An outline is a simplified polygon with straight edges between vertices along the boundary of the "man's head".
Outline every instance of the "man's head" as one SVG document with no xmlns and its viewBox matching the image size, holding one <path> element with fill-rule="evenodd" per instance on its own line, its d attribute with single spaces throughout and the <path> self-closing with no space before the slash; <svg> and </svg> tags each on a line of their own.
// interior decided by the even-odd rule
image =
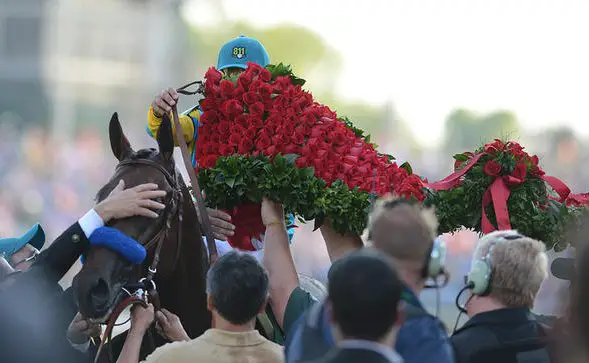
<svg viewBox="0 0 589 363">
<path fill-rule="evenodd" d="M 43 247 L 45 240 L 45 233 L 38 223 L 22 236 L 17 238 L 6 238 L 0 239 L 0 253 L 10 264 L 15 270 L 27 270 L 33 262 L 39 251 Z"/>
<path fill-rule="evenodd" d="M 399 273 L 406 284 L 418 293 L 423 286 L 426 278 L 424 272 L 437 232 L 437 220 L 433 211 L 417 204 L 411 203 L 404 199 L 391 197 L 379 200 L 369 218 L 368 230 L 370 244 L 392 258 Z"/>
<path fill-rule="evenodd" d="M 402 322 L 400 301 L 403 287 L 391 260 L 372 248 L 365 248 L 349 254 L 340 260 L 330 272 L 328 286 L 328 306 L 330 310 L 332 322 L 343 339 L 357 339 L 393 343 L 396 331 Z"/>
<path fill-rule="evenodd" d="M 484 236 L 479 240 L 473 257 L 471 269 L 467 278 L 467 282 L 470 286 L 472 294 L 466 306 L 468 315 L 472 316 L 478 313 L 503 308 L 532 308 L 536 297 L 542 283 L 547 278 L 548 260 L 543 243 L 522 235 L 515 231 L 496 231 Z"/>
<path fill-rule="evenodd" d="M 233 325 L 245 325 L 252 322 L 259 313 L 264 311 L 267 302 L 269 291 L 269 281 L 267 273 L 254 257 L 244 253 L 233 251 L 221 257 L 209 271 L 207 277 L 208 308 L 216 315 Z"/>
<path fill-rule="evenodd" d="M 241 35 L 240 37 L 230 40 L 221 47 L 218 58 L 217 70 L 230 74 L 240 73 L 247 68 L 247 63 L 250 62 L 255 63 L 263 67 L 267 66 L 271 62 L 268 53 L 262 44 L 255 39 Z"/>
</svg>

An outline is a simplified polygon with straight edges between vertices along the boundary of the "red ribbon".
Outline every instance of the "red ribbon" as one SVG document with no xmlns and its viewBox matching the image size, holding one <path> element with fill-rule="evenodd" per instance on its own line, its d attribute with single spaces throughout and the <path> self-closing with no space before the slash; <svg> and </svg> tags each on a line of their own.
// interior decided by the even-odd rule
<svg viewBox="0 0 589 363">
<path fill-rule="evenodd" d="M 455 187 L 460 184 L 460 178 L 473 167 L 475 166 L 478 161 L 485 153 L 481 153 L 476 155 L 472 158 L 466 161 L 467 164 L 462 169 L 451 174 L 445 178 L 432 184 L 426 183 L 425 184 L 426 187 L 437 191 L 442 190 L 447 190 Z"/>
<path fill-rule="evenodd" d="M 563 182 L 559 179 L 555 177 L 545 175 L 545 176 L 542 177 L 544 181 L 548 183 L 553 190 L 559 195 L 558 201 L 562 203 L 566 201 L 567 197 L 569 197 L 571 191 L 569 187 Z"/>
<path fill-rule="evenodd" d="M 510 191 L 504 179 L 505 178 L 497 177 L 485 192 L 482 201 L 482 213 L 481 228 L 483 233 L 486 234 L 491 232 L 497 229 L 502 230 L 510 230 L 511 226 L 507 204 L 510 193 Z M 493 206 L 496 218 L 498 228 L 495 228 L 486 215 L 485 209 L 489 204 L 493 202 Z"/>
</svg>

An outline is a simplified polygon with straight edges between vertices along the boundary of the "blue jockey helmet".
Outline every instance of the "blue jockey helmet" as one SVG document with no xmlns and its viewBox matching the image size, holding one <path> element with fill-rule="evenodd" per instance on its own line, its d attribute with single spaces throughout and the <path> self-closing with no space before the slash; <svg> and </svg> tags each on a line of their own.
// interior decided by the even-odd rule
<svg viewBox="0 0 589 363">
<path fill-rule="evenodd" d="M 29 244 L 38 250 L 42 248 L 45 242 L 45 232 L 39 224 L 35 224 L 32 228 L 28 230 L 25 234 L 19 237 L 9 238 L 0 238 L 0 255 L 8 259 L 15 253 L 22 248 L 27 244 Z"/>
<path fill-rule="evenodd" d="M 237 68 L 246 69 L 248 61 L 249 62 L 255 63 L 263 67 L 267 66 L 270 62 L 270 58 L 268 53 L 262 44 L 258 40 L 241 35 L 242 36 L 229 41 L 222 46 L 219 53 L 217 66 L 217 70 L 221 71 L 221 70 L 234 67 Z"/>
</svg>

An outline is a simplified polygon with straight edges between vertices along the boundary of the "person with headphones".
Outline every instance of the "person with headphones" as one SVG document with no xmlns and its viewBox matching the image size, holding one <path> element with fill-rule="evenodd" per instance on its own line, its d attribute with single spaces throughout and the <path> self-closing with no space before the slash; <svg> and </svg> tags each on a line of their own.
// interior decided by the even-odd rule
<svg viewBox="0 0 589 363">
<path fill-rule="evenodd" d="M 390 258 L 399 274 L 404 286 L 402 293 L 404 322 L 399 331 L 397 341 L 394 348 L 406 363 L 431 362 L 447 363 L 454 362 L 453 354 L 445 328 L 439 319 L 426 311 L 418 297 L 429 279 L 436 281 L 442 277 L 448 278 L 444 267 L 446 251 L 444 243 L 436 237 L 437 221 L 433 211 L 403 199 L 390 197 L 379 200 L 369 218 L 368 231 L 368 243 L 378 251 Z M 323 302 L 314 305 L 293 324 L 286 342 L 286 362 L 309 361 L 320 358 L 339 340 L 334 336 L 328 312 Z M 334 261 L 331 271 L 336 268 L 338 261 Z"/>
<path fill-rule="evenodd" d="M 469 290 L 470 294 L 464 307 L 459 305 L 457 296 L 457 305 L 460 311 L 468 315 L 470 319 L 452 335 L 451 340 L 457 363 L 512 362 L 526 362 L 547 363 L 551 361 L 546 331 L 531 312 L 536 297 L 542 283 L 548 277 L 548 260 L 543 243 L 522 235 L 515 231 L 496 231 L 482 237 L 478 242 L 471 265 L 471 269 L 465 279 L 466 284 L 461 293 Z"/>
</svg>

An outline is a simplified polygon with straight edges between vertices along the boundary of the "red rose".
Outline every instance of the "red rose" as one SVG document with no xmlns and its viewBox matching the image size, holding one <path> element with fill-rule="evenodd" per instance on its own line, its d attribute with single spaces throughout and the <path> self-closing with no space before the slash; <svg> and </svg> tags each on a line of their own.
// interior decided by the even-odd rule
<svg viewBox="0 0 589 363">
<path fill-rule="evenodd" d="M 247 138 L 243 138 L 239 144 L 238 151 L 239 154 L 247 155 L 250 152 L 254 145 L 253 144 L 252 140 Z"/>
<path fill-rule="evenodd" d="M 247 67 L 246 71 L 253 76 L 257 76 L 262 69 L 262 68 L 259 64 L 251 62 L 247 62 Z"/>
<path fill-rule="evenodd" d="M 533 166 L 537 166 L 539 163 L 539 159 L 537 155 L 535 155 L 529 158 L 530 162 Z"/>
<path fill-rule="evenodd" d="M 501 165 L 494 161 L 494 160 L 490 160 L 485 164 L 484 169 L 485 174 L 495 177 L 499 176 L 502 170 Z"/>
<path fill-rule="evenodd" d="M 545 173 L 542 169 L 535 165 L 534 164 L 531 168 L 530 172 L 533 176 L 540 177 L 544 175 L 545 175 Z"/>
<path fill-rule="evenodd" d="M 232 93 L 231 97 L 236 98 L 241 98 L 245 92 L 245 91 L 241 85 L 239 85 Z"/>
<path fill-rule="evenodd" d="M 261 150 L 265 150 L 270 146 L 272 142 L 270 137 L 265 134 L 258 135 L 258 136 L 255 143 L 256 145 L 256 149 Z"/>
<path fill-rule="evenodd" d="M 263 115 L 264 111 L 264 106 L 262 102 L 257 102 L 253 104 L 248 108 L 250 114 L 259 116 Z"/>
<path fill-rule="evenodd" d="M 207 155 L 204 159 L 202 165 L 206 168 L 211 168 L 215 167 L 217 159 L 217 156 L 215 155 Z"/>
<path fill-rule="evenodd" d="M 504 149 L 505 145 L 502 140 L 497 139 L 492 143 L 486 144 L 484 148 L 484 151 L 489 154 L 493 156 L 497 154 L 500 151 Z"/>
<path fill-rule="evenodd" d="M 295 132 L 291 138 L 291 142 L 296 145 L 302 145 L 305 141 L 305 137 L 303 134 Z"/>
<path fill-rule="evenodd" d="M 323 139 L 327 137 L 327 131 L 318 127 L 316 127 L 311 130 L 310 137 L 316 138 Z"/>
<path fill-rule="evenodd" d="M 515 186 L 519 185 L 525 181 L 526 179 L 527 169 L 525 164 L 521 163 L 515 167 L 515 168 L 511 173 L 511 174 L 503 177 L 506 184 L 510 185 L 511 186 Z"/>
<path fill-rule="evenodd" d="M 300 168 L 304 168 L 310 166 L 309 160 L 305 157 L 300 157 L 296 159 L 295 164 L 296 166 Z"/>
<path fill-rule="evenodd" d="M 282 149 L 285 155 L 286 154 L 300 154 L 300 148 L 298 145 L 286 144 Z"/>
<path fill-rule="evenodd" d="M 266 100 L 272 99 L 271 98 L 273 89 L 272 86 L 266 83 L 264 83 L 257 89 L 262 98 Z"/>
<path fill-rule="evenodd" d="M 231 123 L 229 121 L 225 120 L 221 120 L 217 125 L 218 125 L 217 130 L 217 132 L 226 133 L 228 133 L 231 127 Z M 200 128 L 199 131 L 200 133 Z"/>
<path fill-rule="evenodd" d="M 260 100 L 260 98 L 258 94 L 254 92 L 251 91 L 244 94 L 243 95 L 243 100 L 246 105 L 250 106 L 254 104 Z"/>
<path fill-rule="evenodd" d="M 259 79 L 264 82 L 270 82 L 272 77 L 271 73 L 266 69 L 261 69 L 258 75 Z"/>
<path fill-rule="evenodd" d="M 219 114 L 217 111 L 213 110 L 204 111 L 200 118 L 200 124 L 215 123 L 219 121 Z"/>
<path fill-rule="evenodd" d="M 237 115 L 242 114 L 244 110 L 243 105 L 238 101 L 233 99 L 226 101 L 223 105 L 223 112 L 229 119 L 236 117 Z"/>
<path fill-rule="evenodd" d="M 236 148 L 230 145 L 224 144 L 220 146 L 219 150 L 219 154 L 223 156 L 228 156 L 234 154 Z"/>
<path fill-rule="evenodd" d="M 250 74 L 246 73 L 243 73 L 239 76 L 238 81 L 238 85 L 239 85 L 246 91 L 250 90 L 249 89 L 249 87 L 252 82 L 253 78 Z"/>
<path fill-rule="evenodd" d="M 214 110 L 216 107 L 212 99 L 207 98 L 203 98 L 205 99 L 200 100 L 199 104 L 202 111 L 205 112 L 210 110 Z"/>
<path fill-rule="evenodd" d="M 286 145 L 288 144 L 290 140 L 288 135 L 287 134 L 279 133 L 281 134 L 277 134 L 272 137 L 272 144 L 275 145 Z"/>
<path fill-rule="evenodd" d="M 222 97 L 226 98 L 231 97 L 235 88 L 235 86 L 232 81 L 226 80 L 222 80 L 220 84 L 221 92 Z"/>
<path fill-rule="evenodd" d="M 278 154 L 278 150 L 274 145 L 270 145 L 270 146 L 266 148 L 263 152 L 266 156 L 273 157 L 277 155 Z"/>
<path fill-rule="evenodd" d="M 239 145 L 242 139 L 242 137 L 241 135 L 236 133 L 232 133 L 230 136 L 228 141 L 230 145 L 235 146 Z"/>
<path fill-rule="evenodd" d="M 244 129 L 243 131 L 244 131 L 242 135 L 247 138 L 252 139 L 255 137 L 257 132 L 258 128 L 251 126 L 249 127 Z"/>
<path fill-rule="evenodd" d="M 218 71 L 215 67 L 210 67 L 205 74 L 205 78 L 206 80 L 211 82 L 216 83 L 220 82 L 222 78 L 222 73 Z"/>
</svg>

